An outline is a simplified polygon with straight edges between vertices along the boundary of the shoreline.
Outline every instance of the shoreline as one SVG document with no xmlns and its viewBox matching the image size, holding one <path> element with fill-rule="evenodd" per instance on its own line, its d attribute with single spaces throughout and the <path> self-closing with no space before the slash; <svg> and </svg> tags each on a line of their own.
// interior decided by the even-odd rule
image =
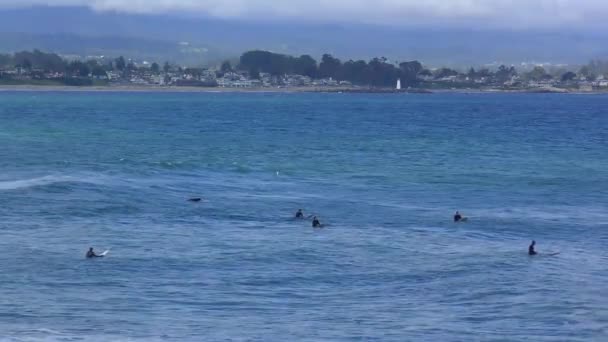
<svg viewBox="0 0 608 342">
<path fill-rule="evenodd" d="M 0 85 L 0 93 L 5 92 L 108 92 L 159 93 L 270 93 L 274 94 L 281 93 L 341 93 L 364 94 L 440 94 L 445 93 L 468 94 L 475 94 L 510 93 L 520 94 L 524 93 L 531 94 L 608 94 L 608 90 L 603 90 L 583 91 L 572 89 L 562 89 L 558 88 L 548 89 L 497 89 L 493 88 L 481 89 L 436 89 L 420 88 L 400 91 L 388 89 L 351 88 L 329 87 L 301 87 L 279 88 L 231 88 L 211 87 L 143 86 L 130 85 L 128 86 L 63 86 L 13 85 Z"/>
</svg>

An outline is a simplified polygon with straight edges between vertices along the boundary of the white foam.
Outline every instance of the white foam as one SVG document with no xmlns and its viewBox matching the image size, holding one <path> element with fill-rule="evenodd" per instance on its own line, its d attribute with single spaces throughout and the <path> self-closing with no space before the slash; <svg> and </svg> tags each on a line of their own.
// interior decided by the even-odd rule
<svg viewBox="0 0 608 342">
<path fill-rule="evenodd" d="M 68 181 L 66 177 L 47 176 L 35 178 L 22 180 L 6 181 L 0 181 L 0 190 L 14 190 L 39 186 L 43 186 L 53 184 L 59 182 L 63 182 Z"/>
<path fill-rule="evenodd" d="M 72 182 L 96 184 L 103 184 L 107 183 L 108 179 L 106 176 L 97 174 L 83 174 L 81 175 L 50 175 L 26 179 L 0 181 L 0 190 L 13 190 L 24 189 L 41 186 L 44 186 L 61 183 Z"/>
</svg>

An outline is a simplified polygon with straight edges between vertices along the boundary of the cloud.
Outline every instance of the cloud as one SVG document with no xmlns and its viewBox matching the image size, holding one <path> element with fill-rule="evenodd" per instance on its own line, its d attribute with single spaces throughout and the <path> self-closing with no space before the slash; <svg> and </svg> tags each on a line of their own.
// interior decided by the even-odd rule
<svg viewBox="0 0 608 342">
<path fill-rule="evenodd" d="M 605 18 L 608 14 L 608 1 L 604 0 L 364 0 L 45 0 L 0 0 L 0 7 L 19 7 L 40 5 L 53 6 L 86 6 L 98 11 L 115 11 L 131 13 L 181 13 L 222 18 L 242 18 L 252 20 L 272 20 L 276 19 L 350 23 L 360 23 L 398 26 L 443 25 L 486 27 L 498 27 L 515 29 L 579 27 L 605 27 Z"/>
</svg>

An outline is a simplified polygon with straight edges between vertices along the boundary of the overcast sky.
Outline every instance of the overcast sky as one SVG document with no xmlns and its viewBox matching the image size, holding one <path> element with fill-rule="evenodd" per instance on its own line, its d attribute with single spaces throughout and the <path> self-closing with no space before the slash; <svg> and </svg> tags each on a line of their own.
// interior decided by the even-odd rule
<svg viewBox="0 0 608 342">
<path fill-rule="evenodd" d="M 279 19 L 330 22 L 380 24 L 402 26 L 460 26 L 477 28 L 492 27 L 506 28 L 519 30 L 534 29 L 591 28 L 608 28 L 608 0 L 0 0 L 0 7 L 21 7 L 35 5 L 62 6 L 86 6 L 101 11 L 117 11 L 131 13 L 184 13 L 222 18 L 239 18 L 258 20 Z"/>
</svg>

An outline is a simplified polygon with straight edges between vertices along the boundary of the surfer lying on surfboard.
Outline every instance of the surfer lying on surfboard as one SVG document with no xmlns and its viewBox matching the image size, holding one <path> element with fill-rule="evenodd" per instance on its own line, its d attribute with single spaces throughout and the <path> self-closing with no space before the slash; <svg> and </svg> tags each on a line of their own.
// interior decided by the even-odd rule
<svg viewBox="0 0 608 342">
<path fill-rule="evenodd" d="M 312 221 L 312 227 L 315 228 L 322 228 L 323 226 L 320 222 L 316 216 L 315 216 Z"/>
<path fill-rule="evenodd" d="M 303 219 L 308 218 L 306 219 L 310 219 L 315 215 L 310 214 L 306 216 L 305 216 L 303 212 L 303 209 L 298 209 L 298 210 L 295 215 L 295 219 Z"/>
<path fill-rule="evenodd" d="M 104 257 L 107 253 L 108 251 L 105 252 L 99 255 L 98 255 L 94 252 L 93 247 L 90 247 L 90 248 L 86 254 L 86 258 L 93 258 Z"/>
</svg>

